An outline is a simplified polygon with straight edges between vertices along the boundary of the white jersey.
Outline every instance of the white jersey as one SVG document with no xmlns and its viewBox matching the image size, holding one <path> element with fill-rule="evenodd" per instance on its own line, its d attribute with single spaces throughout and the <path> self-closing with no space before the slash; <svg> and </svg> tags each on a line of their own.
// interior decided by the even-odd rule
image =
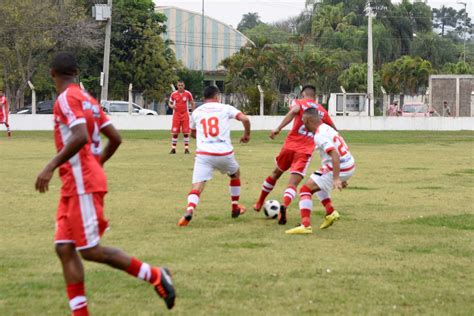
<svg viewBox="0 0 474 316">
<path fill-rule="evenodd" d="M 206 103 L 196 109 L 192 114 L 190 122 L 191 129 L 196 130 L 196 155 L 221 156 L 229 155 L 233 153 L 233 147 L 231 141 L 230 134 L 231 130 L 230 125 L 230 120 L 238 117 L 238 115 L 242 113 L 239 110 L 232 106 L 215 102 Z"/>
<path fill-rule="evenodd" d="M 343 172 L 353 169 L 355 165 L 355 161 L 353 157 L 349 151 L 349 149 L 343 138 L 338 134 L 339 133 L 327 124 L 322 124 L 317 128 L 314 138 L 316 149 L 319 151 L 322 165 L 332 171 L 333 168 L 331 156 L 329 154 L 330 151 L 335 150 L 338 152 L 340 159 L 340 171 Z"/>
</svg>

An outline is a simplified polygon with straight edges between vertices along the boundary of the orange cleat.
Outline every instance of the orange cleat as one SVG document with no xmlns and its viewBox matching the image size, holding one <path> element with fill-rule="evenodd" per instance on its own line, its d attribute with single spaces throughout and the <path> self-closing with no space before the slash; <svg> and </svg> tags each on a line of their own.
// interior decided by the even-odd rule
<svg viewBox="0 0 474 316">
<path fill-rule="evenodd" d="M 170 271 L 165 267 L 163 268 L 153 268 L 157 270 L 159 276 L 153 285 L 157 294 L 164 300 L 168 309 L 172 309 L 174 307 L 176 295 L 172 280 Z"/>
<path fill-rule="evenodd" d="M 177 226 L 183 226 L 181 227 L 187 226 L 188 226 L 188 225 L 192 218 L 192 213 L 187 213 L 186 215 L 181 218 L 177 224 Z"/>
</svg>

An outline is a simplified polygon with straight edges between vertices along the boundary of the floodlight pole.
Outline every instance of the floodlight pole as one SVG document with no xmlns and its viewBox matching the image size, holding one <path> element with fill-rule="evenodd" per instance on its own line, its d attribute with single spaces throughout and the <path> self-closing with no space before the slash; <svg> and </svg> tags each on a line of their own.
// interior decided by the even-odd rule
<svg viewBox="0 0 474 316">
<path fill-rule="evenodd" d="M 260 116 L 263 116 L 264 114 L 264 91 L 260 85 L 257 85 L 258 91 L 259 89 L 260 97 Z"/>
<path fill-rule="evenodd" d="M 106 101 L 108 98 L 109 73 L 110 55 L 111 28 L 112 24 L 112 13 L 107 21 L 106 30 L 106 34 L 104 47 L 103 70 L 103 82 L 101 94 L 101 101 Z M 112 8 L 113 0 L 108 0 L 107 3 L 110 9 L 110 12 L 112 12 Z"/>
<path fill-rule="evenodd" d="M 343 117 L 347 116 L 346 115 L 346 110 L 347 98 L 346 91 L 343 86 L 340 86 L 340 89 L 343 94 Z"/>
<path fill-rule="evenodd" d="M 204 0 L 202 0 L 202 7 L 201 26 L 201 73 L 203 77 L 204 75 L 204 57 L 205 53 L 204 44 L 204 37 L 205 33 L 204 30 L 205 24 L 204 17 L 205 7 Z"/>
<path fill-rule="evenodd" d="M 374 116 L 374 90 L 373 75 L 374 77 L 373 70 L 373 44 L 372 23 L 372 19 L 374 15 L 371 7 L 369 5 L 366 10 L 367 10 L 368 22 L 368 50 L 367 63 L 368 67 L 367 80 L 367 92 L 369 111 L 369 116 Z"/>
<path fill-rule="evenodd" d="M 34 85 L 30 82 L 32 81 L 28 81 L 27 83 L 30 88 L 32 91 L 32 114 L 35 115 L 36 113 L 36 93 Z"/>
<path fill-rule="evenodd" d="M 132 113 L 132 107 L 133 91 L 133 87 L 132 83 L 129 84 L 128 97 L 128 112 L 130 116 Z"/>
</svg>

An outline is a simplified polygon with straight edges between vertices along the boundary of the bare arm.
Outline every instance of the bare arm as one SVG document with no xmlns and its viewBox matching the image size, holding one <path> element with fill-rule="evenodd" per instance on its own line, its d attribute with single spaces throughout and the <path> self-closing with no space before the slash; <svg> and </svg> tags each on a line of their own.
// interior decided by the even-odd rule
<svg viewBox="0 0 474 316">
<path fill-rule="evenodd" d="M 66 162 L 72 157 L 79 152 L 82 147 L 87 143 L 89 139 L 86 124 L 79 124 L 72 127 L 71 130 L 71 137 L 69 141 L 60 152 L 55 155 L 51 161 L 47 164 L 43 170 L 38 176 L 35 185 L 36 190 L 43 194 L 48 190 L 48 186 L 54 172 L 54 170 Z"/>
<path fill-rule="evenodd" d="M 193 113 L 196 108 L 195 101 L 193 100 L 189 101 L 191 102 L 191 109 Z"/>
<path fill-rule="evenodd" d="M 122 142 L 122 138 L 118 132 L 112 124 L 110 124 L 101 129 L 101 133 L 105 135 L 107 137 L 108 141 L 108 142 L 101 156 L 100 162 L 102 166 L 103 165 L 112 157 Z"/>
<path fill-rule="evenodd" d="M 276 135 L 278 135 L 282 129 L 288 125 L 300 111 L 300 107 L 301 106 L 297 105 L 293 107 L 292 108 L 287 114 L 282 121 L 278 127 L 271 132 L 270 137 L 272 139 L 274 139 Z"/>
<path fill-rule="evenodd" d="M 333 175 L 333 184 L 334 188 L 340 190 L 344 187 L 342 182 L 340 178 L 340 159 L 339 155 L 336 150 L 331 150 L 329 153 L 332 159 L 333 171 L 332 169 Z"/>
<path fill-rule="evenodd" d="M 240 142 L 243 143 L 247 143 L 250 141 L 251 125 L 249 118 L 248 118 L 245 114 L 241 113 L 235 118 L 242 123 L 245 129 L 244 134 L 241 138 Z"/>
<path fill-rule="evenodd" d="M 195 129 L 191 129 L 191 137 L 194 139 L 196 139 L 196 130 Z"/>
</svg>

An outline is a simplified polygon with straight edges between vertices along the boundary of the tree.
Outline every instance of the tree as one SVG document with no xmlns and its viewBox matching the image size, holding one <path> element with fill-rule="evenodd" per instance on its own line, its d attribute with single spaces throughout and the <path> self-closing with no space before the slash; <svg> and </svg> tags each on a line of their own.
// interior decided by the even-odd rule
<svg viewBox="0 0 474 316">
<path fill-rule="evenodd" d="M 2 39 L 0 49 L 0 59 L 3 65 L 3 79 L 7 95 L 10 99 L 14 109 L 23 106 L 25 91 L 27 87 L 27 83 L 36 73 L 40 66 L 46 64 L 53 53 L 59 50 L 67 50 L 74 51 L 80 48 L 95 49 L 99 46 L 97 25 L 87 14 L 86 9 L 75 0 L 51 1 L 35 1 L 31 0 L 19 1 L 7 0 L 2 2 L 2 8 L 0 12 L 0 38 Z M 44 78 L 48 76 L 46 71 L 47 67 L 42 68 Z"/>
<path fill-rule="evenodd" d="M 142 92 L 145 98 L 161 100 L 169 90 L 170 84 L 177 80 L 176 73 L 178 66 L 175 56 L 172 51 L 160 36 L 165 30 L 163 23 L 167 17 L 154 11 L 154 4 L 152 0 L 138 0 L 134 1 L 116 0 L 114 4 L 111 44 L 111 52 L 110 95 L 115 98 L 126 98 L 129 83 L 133 84 L 134 90 Z"/>
<path fill-rule="evenodd" d="M 191 70 L 183 68 L 177 71 L 177 75 L 178 79 L 184 81 L 187 90 L 189 90 L 193 95 L 195 99 L 199 99 L 203 97 L 204 83 L 204 77 L 201 71 Z"/>
<path fill-rule="evenodd" d="M 418 56 L 426 60 L 430 61 L 434 68 L 438 68 L 446 63 L 450 62 L 454 62 L 458 59 L 461 54 L 459 49 L 452 41 L 442 37 L 432 32 L 426 33 L 418 33 L 414 39 L 412 45 L 412 53 L 414 56 Z"/>
<path fill-rule="evenodd" d="M 441 30 L 440 36 L 444 37 L 445 33 L 445 28 L 448 27 L 454 28 L 457 26 L 458 18 L 458 13 L 454 8 L 450 7 L 445 7 L 444 5 L 438 9 L 434 7 L 432 11 L 433 17 L 433 27 Z"/>
<path fill-rule="evenodd" d="M 348 69 L 344 70 L 338 78 L 339 84 L 343 86 L 348 92 L 352 92 L 367 93 L 367 63 L 359 64 L 356 63 L 351 65 Z M 376 94 L 380 90 L 381 80 L 378 73 L 374 73 L 374 90 Z"/>
<path fill-rule="evenodd" d="M 462 61 L 460 61 L 456 63 L 448 63 L 443 66 L 441 70 L 442 75 L 443 74 L 473 74 L 474 72 L 474 67 L 473 67 L 466 63 Z"/>
<path fill-rule="evenodd" d="M 382 67 L 381 74 L 383 85 L 387 92 L 392 93 L 401 93 L 414 94 L 425 91 L 428 84 L 429 75 L 433 73 L 433 70 L 430 62 L 418 57 L 404 56 L 392 62 L 386 64 Z"/>
<path fill-rule="evenodd" d="M 262 47 L 266 44 L 279 44 L 288 43 L 291 34 L 280 29 L 272 25 L 264 24 L 266 23 L 262 23 L 251 29 L 244 31 L 244 34 L 253 42 L 258 46 L 256 47 Z"/>
<path fill-rule="evenodd" d="M 248 13 L 243 15 L 243 16 L 237 27 L 237 30 L 241 32 L 245 32 L 247 30 L 254 28 L 258 25 L 262 23 L 258 14 L 259 13 L 254 12 L 250 12 Z"/>
</svg>

